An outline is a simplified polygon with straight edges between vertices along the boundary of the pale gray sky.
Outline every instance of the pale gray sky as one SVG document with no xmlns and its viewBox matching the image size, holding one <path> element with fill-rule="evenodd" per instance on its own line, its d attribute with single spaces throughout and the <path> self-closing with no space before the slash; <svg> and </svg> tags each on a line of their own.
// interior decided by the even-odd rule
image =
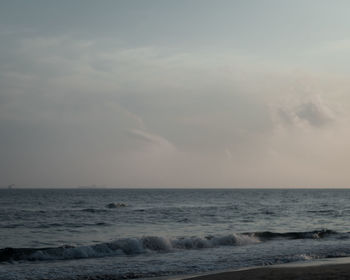
<svg viewBox="0 0 350 280">
<path fill-rule="evenodd" d="M 293 0 L 191 1 L 135 1 L 131 0 L 119 1 L 30 1 L 2 0 L 0 4 L 0 184 L 4 186 L 13 183 L 20 186 L 57 186 L 99 185 L 119 187 L 349 187 L 350 139 L 349 113 L 350 101 L 350 32 L 350 1 Z"/>
</svg>

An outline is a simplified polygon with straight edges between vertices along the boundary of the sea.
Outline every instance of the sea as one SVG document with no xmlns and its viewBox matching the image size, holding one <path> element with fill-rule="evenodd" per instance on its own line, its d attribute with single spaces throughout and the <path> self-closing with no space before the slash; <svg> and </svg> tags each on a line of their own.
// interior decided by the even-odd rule
<svg viewBox="0 0 350 280">
<path fill-rule="evenodd" d="M 0 189 L 0 280 L 47 279 L 65 280 L 100 279 L 145 279 L 158 277 L 162 279 L 225 270 L 294 262 L 310 262 L 320 259 L 350 256 L 350 190 L 346 189 L 86 189 Z"/>
</svg>

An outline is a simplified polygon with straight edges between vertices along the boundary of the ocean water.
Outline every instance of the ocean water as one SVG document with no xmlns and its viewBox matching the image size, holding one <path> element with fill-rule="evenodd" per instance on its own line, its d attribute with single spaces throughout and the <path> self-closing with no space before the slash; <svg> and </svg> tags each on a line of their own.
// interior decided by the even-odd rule
<svg viewBox="0 0 350 280">
<path fill-rule="evenodd" d="M 180 189 L 16 189 L 8 190 L 2 189 L 0 193 L 0 279 L 120 279 L 149 278 L 159 276 L 165 277 L 271 264 L 350 256 L 350 190 L 320 190 L 214 189 L 210 190 Z"/>
</svg>

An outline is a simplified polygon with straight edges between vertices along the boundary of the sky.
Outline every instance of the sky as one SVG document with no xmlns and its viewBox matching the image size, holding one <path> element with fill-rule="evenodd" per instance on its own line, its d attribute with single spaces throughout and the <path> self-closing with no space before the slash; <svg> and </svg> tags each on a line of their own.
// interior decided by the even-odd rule
<svg viewBox="0 0 350 280">
<path fill-rule="evenodd" d="M 68 187 L 93 185 L 106 187 L 255 188 L 339 188 L 350 187 L 349 165 L 350 161 L 350 32 L 350 1 L 298 0 L 215 0 L 88 1 L 1 0 L 0 8 L 0 186 L 14 185 L 24 187 Z"/>
</svg>

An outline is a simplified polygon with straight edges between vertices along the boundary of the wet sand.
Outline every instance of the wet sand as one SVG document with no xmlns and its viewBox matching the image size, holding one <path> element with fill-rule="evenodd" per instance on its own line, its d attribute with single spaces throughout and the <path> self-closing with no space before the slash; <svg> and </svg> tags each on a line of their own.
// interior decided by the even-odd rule
<svg viewBox="0 0 350 280">
<path fill-rule="evenodd" d="M 310 279 L 321 280 L 329 279 L 327 280 L 335 279 L 339 280 L 350 279 L 350 263 L 343 262 L 335 263 L 332 262 L 331 264 L 315 263 L 308 265 L 303 265 L 272 266 L 253 268 L 243 270 L 224 272 L 213 274 L 185 278 L 183 279 L 200 280 L 254 280 L 258 279 L 273 280 L 291 280 L 297 279 L 303 280 Z"/>
</svg>

